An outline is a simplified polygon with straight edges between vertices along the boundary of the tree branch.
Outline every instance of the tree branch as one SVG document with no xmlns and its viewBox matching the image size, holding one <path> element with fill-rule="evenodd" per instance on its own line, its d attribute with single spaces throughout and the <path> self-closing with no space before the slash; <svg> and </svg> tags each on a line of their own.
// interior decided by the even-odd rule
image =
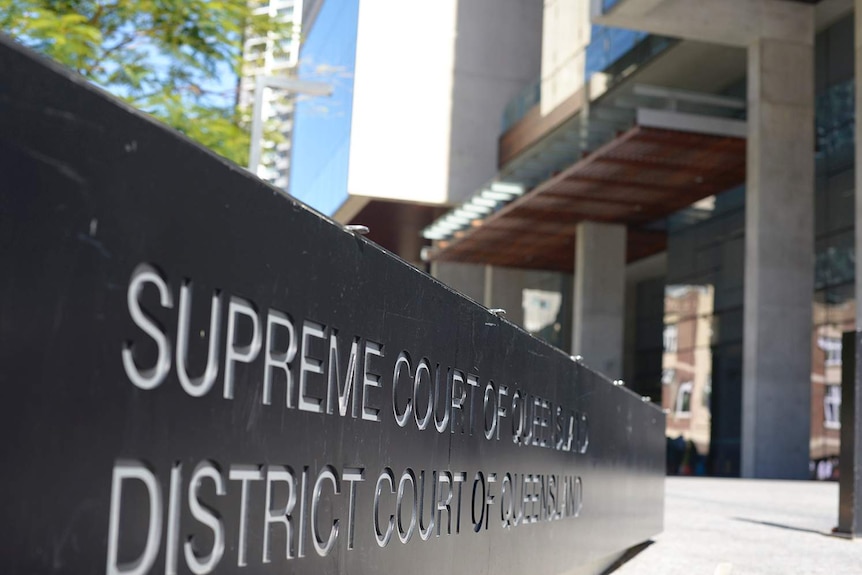
<svg viewBox="0 0 862 575">
<path fill-rule="evenodd" d="M 95 61 L 95 66 L 101 66 L 105 60 L 113 53 L 129 45 L 141 35 L 137 30 L 131 34 L 124 37 L 124 38 L 113 45 L 103 50 L 99 57 Z"/>
</svg>

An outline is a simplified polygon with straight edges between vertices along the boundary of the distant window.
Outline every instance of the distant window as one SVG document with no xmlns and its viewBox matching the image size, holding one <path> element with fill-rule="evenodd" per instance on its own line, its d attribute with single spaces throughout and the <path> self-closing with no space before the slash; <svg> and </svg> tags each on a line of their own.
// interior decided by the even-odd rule
<svg viewBox="0 0 862 575">
<path fill-rule="evenodd" d="M 822 336 L 818 338 L 818 345 L 825 353 L 825 365 L 830 366 L 841 366 L 841 358 L 842 344 L 840 338 L 834 337 Z"/>
<path fill-rule="evenodd" d="M 691 399 L 693 387 L 693 382 L 685 382 L 680 384 L 677 392 L 675 412 L 677 416 L 690 416 L 691 410 Z"/>
<path fill-rule="evenodd" d="M 675 378 L 676 371 L 673 368 L 663 369 L 662 376 L 662 385 L 668 385 L 672 384 Z"/>
<path fill-rule="evenodd" d="M 840 385 L 827 385 L 824 400 L 824 427 L 834 429 L 840 429 L 841 425 L 840 417 L 841 397 L 841 390 Z"/>
<path fill-rule="evenodd" d="M 562 303 L 562 294 L 556 291 L 537 289 L 522 289 L 522 305 L 524 316 L 524 328 L 533 335 L 538 334 L 548 327 L 554 326 L 558 318 Z"/>
<path fill-rule="evenodd" d="M 664 351 L 667 353 L 676 353 L 678 346 L 678 327 L 675 325 L 666 325 L 663 333 Z"/>
<path fill-rule="evenodd" d="M 246 44 L 245 51 L 247 57 L 252 56 L 256 57 L 262 55 L 265 51 L 267 47 L 267 44 L 265 40 L 254 40 L 256 41 L 251 41 Z"/>
<path fill-rule="evenodd" d="M 261 68 L 265 65 L 266 57 L 267 45 L 265 41 L 257 41 L 246 44 L 243 55 L 243 58 L 245 62 L 246 73 L 253 74 L 255 69 Z"/>
</svg>

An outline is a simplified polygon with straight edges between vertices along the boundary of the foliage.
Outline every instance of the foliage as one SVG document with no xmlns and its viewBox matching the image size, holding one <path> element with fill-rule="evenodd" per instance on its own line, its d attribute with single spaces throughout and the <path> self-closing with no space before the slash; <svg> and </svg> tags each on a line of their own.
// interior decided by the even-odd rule
<svg viewBox="0 0 862 575">
<path fill-rule="evenodd" d="M 27 45 L 69 67 L 138 108 L 150 113 L 222 155 L 242 165 L 247 161 L 249 137 L 246 128 L 246 120 L 238 109 L 237 82 L 243 63 L 242 44 L 245 37 L 266 37 L 277 47 L 290 35 L 290 25 L 266 14 L 254 13 L 254 3 L 237 0 L 0 0 L 0 29 Z"/>
</svg>

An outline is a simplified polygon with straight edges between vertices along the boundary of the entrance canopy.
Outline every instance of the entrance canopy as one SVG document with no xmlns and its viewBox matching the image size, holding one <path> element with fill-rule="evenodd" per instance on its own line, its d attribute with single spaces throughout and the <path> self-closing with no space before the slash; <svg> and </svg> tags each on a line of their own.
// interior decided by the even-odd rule
<svg viewBox="0 0 862 575">
<path fill-rule="evenodd" d="M 744 137 L 650 127 L 641 123 L 615 138 L 563 171 L 493 213 L 473 219 L 470 226 L 455 233 L 452 238 L 437 242 L 427 255 L 431 261 L 449 261 L 572 272 L 574 265 L 575 231 L 578 222 L 589 221 L 628 225 L 628 260 L 632 261 L 665 250 L 666 234 L 660 228 L 650 229 L 650 224 L 707 197 L 741 184 L 745 181 L 746 142 Z"/>
</svg>

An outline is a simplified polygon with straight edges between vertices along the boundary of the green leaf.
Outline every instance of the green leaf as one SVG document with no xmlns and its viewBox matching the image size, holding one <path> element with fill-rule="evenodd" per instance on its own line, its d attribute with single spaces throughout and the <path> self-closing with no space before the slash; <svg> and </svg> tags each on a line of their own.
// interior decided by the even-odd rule
<svg viewBox="0 0 862 575">
<path fill-rule="evenodd" d="M 146 111 L 224 156 L 242 165 L 246 164 L 249 139 L 244 114 L 235 109 L 234 86 L 225 89 L 224 75 L 241 71 L 243 37 L 271 37 L 276 44 L 291 35 L 290 25 L 263 14 L 253 14 L 253 7 L 260 2 L 240 0 L 0 0 L 0 27 L 21 42 L 76 70 L 87 78 Z M 275 142 L 279 137 L 276 128 L 267 125 L 267 133 Z"/>
</svg>

